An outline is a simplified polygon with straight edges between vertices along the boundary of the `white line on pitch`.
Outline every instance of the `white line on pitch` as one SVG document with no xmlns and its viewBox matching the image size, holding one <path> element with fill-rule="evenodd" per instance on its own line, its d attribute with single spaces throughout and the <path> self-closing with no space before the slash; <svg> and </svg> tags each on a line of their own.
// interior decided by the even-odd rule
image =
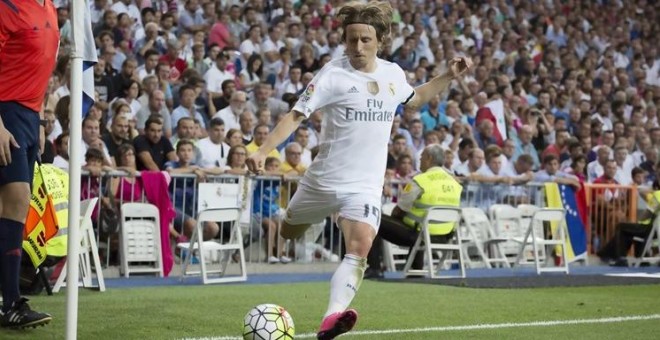
<svg viewBox="0 0 660 340">
<path fill-rule="evenodd" d="M 652 314 L 650 315 L 640 315 L 590 319 L 558 320 L 552 321 L 538 321 L 518 323 L 480 324 L 456 326 L 428 327 L 404 329 L 375 330 L 355 331 L 346 334 L 351 336 L 368 335 L 395 334 L 409 333 L 430 332 L 467 331 L 473 330 L 494 329 L 510 328 L 531 327 L 543 327 L 565 325 L 587 324 L 614 323 L 630 321 L 639 321 L 660 319 L 660 314 Z M 241 337 L 224 336 L 222 337 L 186 338 L 186 340 L 241 340 Z M 317 337 L 315 333 L 307 333 L 294 336 L 297 339 L 309 339 Z"/>
</svg>

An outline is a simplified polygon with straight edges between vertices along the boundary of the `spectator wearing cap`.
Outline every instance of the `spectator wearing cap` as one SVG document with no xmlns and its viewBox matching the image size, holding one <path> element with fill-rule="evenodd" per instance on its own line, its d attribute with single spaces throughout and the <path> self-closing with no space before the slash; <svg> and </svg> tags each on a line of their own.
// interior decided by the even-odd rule
<svg viewBox="0 0 660 340">
<path fill-rule="evenodd" d="M 223 85 L 226 80 L 230 80 L 233 81 L 235 77 L 233 73 L 227 70 L 229 55 L 227 52 L 223 51 L 217 55 L 214 65 L 203 75 L 205 82 L 206 80 L 207 91 L 213 99 L 223 96 Z"/>
</svg>

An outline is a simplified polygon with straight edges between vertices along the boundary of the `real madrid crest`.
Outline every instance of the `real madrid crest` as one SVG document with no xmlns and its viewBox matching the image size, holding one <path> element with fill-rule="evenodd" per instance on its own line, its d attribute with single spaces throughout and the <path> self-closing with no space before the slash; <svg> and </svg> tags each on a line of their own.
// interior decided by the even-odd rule
<svg viewBox="0 0 660 340">
<path fill-rule="evenodd" d="M 373 95 L 377 95 L 379 92 L 379 86 L 377 82 L 375 81 L 371 81 L 367 83 L 367 89 L 369 93 Z"/>
</svg>

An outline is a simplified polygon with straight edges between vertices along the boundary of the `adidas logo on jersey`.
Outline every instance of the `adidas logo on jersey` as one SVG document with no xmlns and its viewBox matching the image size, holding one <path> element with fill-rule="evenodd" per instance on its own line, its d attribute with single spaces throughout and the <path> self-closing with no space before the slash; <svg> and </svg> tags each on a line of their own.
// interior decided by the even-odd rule
<svg viewBox="0 0 660 340">
<path fill-rule="evenodd" d="M 348 92 L 349 94 L 354 93 L 359 93 L 359 92 L 355 86 L 354 86 L 350 88 Z"/>
</svg>

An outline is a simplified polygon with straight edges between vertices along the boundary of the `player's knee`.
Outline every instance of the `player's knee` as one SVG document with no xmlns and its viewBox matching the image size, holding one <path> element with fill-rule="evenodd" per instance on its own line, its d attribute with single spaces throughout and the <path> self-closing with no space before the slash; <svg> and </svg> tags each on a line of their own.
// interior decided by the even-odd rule
<svg viewBox="0 0 660 340">
<path fill-rule="evenodd" d="M 2 201 L 2 217 L 18 221 L 25 221 L 28 213 L 31 196 L 29 183 L 15 182 L 4 185 L 0 190 Z"/>
<path fill-rule="evenodd" d="M 365 258 L 367 257 L 371 248 L 372 244 L 372 240 L 368 238 L 361 239 L 357 239 L 349 240 L 346 242 L 346 253 L 356 255 Z"/>
</svg>

